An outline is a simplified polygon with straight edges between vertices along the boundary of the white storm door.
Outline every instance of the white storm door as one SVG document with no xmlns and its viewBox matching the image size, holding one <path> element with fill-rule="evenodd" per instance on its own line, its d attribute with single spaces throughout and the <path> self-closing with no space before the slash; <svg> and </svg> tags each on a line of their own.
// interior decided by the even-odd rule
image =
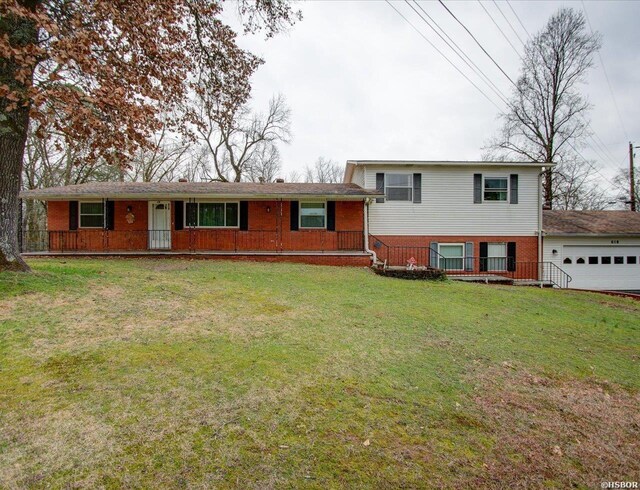
<svg viewBox="0 0 640 490">
<path fill-rule="evenodd" d="M 151 201 L 149 204 L 149 249 L 171 249 L 171 242 L 170 201 Z"/>
</svg>

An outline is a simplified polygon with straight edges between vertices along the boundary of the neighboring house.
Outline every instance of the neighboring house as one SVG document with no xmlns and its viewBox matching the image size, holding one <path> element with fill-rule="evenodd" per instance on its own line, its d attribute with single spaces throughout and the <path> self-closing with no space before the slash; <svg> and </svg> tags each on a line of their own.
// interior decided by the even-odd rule
<svg viewBox="0 0 640 490">
<path fill-rule="evenodd" d="M 370 191 L 377 190 L 386 195 L 372 201 L 368 207 L 369 244 L 379 259 L 393 265 L 402 265 L 412 257 L 417 258 L 418 264 L 444 268 L 450 273 L 510 273 L 513 277 L 536 278 L 540 256 L 539 243 L 541 226 L 541 185 L 540 176 L 543 165 L 536 163 L 496 162 L 396 161 L 360 160 L 347 162 L 344 182 L 357 184 Z"/>
<path fill-rule="evenodd" d="M 369 265 L 372 257 L 365 249 L 364 201 L 380 194 L 374 190 L 366 190 L 356 184 L 332 184 L 181 182 L 159 183 L 86 183 L 85 184 L 25 191 L 20 194 L 23 199 L 47 200 L 48 230 L 42 232 L 26 231 L 21 239 L 26 252 L 106 254 L 121 254 L 134 253 L 231 255 L 242 258 L 259 256 L 265 260 L 285 260 L 338 265 Z"/>
<path fill-rule="evenodd" d="M 640 291 L 640 213 L 629 211 L 544 211 L 544 260 L 553 262 L 567 272 L 573 278 L 569 287 L 583 289 L 633 291 Z"/>
</svg>

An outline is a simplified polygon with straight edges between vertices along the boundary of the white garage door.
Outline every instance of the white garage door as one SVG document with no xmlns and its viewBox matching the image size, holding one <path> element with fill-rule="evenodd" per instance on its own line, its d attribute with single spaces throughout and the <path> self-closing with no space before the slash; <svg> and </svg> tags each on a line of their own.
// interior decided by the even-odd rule
<svg viewBox="0 0 640 490">
<path fill-rule="evenodd" d="M 561 266 L 573 279 L 569 286 L 573 288 L 613 290 L 640 290 L 640 246 L 625 246 L 621 245 L 601 246 L 584 246 L 564 245 Z"/>
</svg>

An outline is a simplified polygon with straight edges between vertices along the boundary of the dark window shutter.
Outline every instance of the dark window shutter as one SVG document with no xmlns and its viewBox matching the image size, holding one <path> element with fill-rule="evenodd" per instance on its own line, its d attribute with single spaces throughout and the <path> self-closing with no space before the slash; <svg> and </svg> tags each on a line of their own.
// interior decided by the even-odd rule
<svg viewBox="0 0 640 490">
<path fill-rule="evenodd" d="M 243 231 L 247 231 L 248 229 L 248 201 L 240 201 L 240 216 L 239 229 Z"/>
<path fill-rule="evenodd" d="M 184 230 L 184 201 L 174 201 L 174 230 Z"/>
<path fill-rule="evenodd" d="M 376 190 L 384 193 L 385 191 L 385 177 L 384 173 L 376 173 Z M 377 203 L 384 203 L 385 201 L 384 197 L 379 197 L 375 199 Z"/>
<path fill-rule="evenodd" d="M 299 228 L 299 201 L 290 201 L 290 231 L 297 231 Z"/>
<path fill-rule="evenodd" d="M 487 271 L 488 243 L 489 242 L 479 242 L 479 271 L 483 272 Z"/>
<path fill-rule="evenodd" d="M 422 173 L 413 173 L 413 203 L 421 203 L 422 191 L 421 181 Z"/>
<path fill-rule="evenodd" d="M 464 266 L 465 271 L 473 271 L 474 261 L 474 242 L 466 242 L 465 245 L 465 268 Z"/>
<path fill-rule="evenodd" d="M 335 231 L 335 218 L 336 202 L 334 201 L 327 201 L 327 230 L 330 231 Z"/>
<path fill-rule="evenodd" d="M 197 212 L 198 208 L 197 203 L 192 202 L 188 202 L 186 205 L 186 226 L 191 227 L 197 227 Z"/>
<path fill-rule="evenodd" d="M 511 174 L 510 177 L 510 203 L 513 204 L 518 204 L 518 174 Z"/>
<path fill-rule="evenodd" d="M 474 174 L 474 204 L 482 203 L 482 174 Z"/>
<path fill-rule="evenodd" d="M 78 201 L 69 201 L 69 230 L 77 230 L 78 228 L 79 217 L 78 215 L 79 209 L 79 205 Z"/>
<path fill-rule="evenodd" d="M 431 242 L 430 245 L 430 249 L 429 266 L 433 268 L 438 268 L 439 266 L 438 255 L 438 242 Z"/>
<path fill-rule="evenodd" d="M 516 271 L 516 242 L 507 242 L 507 271 Z"/>
<path fill-rule="evenodd" d="M 108 199 L 105 203 L 105 228 L 109 230 L 114 230 L 115 220 L 115 202 Z"/>
</svg>

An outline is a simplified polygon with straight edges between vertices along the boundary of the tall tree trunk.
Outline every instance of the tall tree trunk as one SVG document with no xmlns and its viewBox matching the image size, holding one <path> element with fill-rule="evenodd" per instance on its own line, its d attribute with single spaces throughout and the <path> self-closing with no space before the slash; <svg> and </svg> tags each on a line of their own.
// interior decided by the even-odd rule
<svg viewBox="0 0 640 490">
<path fill-rule="evenodd" d="M 543 191 L 544 197 L 544 209 L 552 209 L 553 203 L 553 173 L 552 175 L 553 170 L 550 169 L 545 172 L 544 177 Z"/>
<path fill-rule="evenodd" d="M 12 131 L 0 132 L 0 162 L 1 166 L 0 177 L 0 270 L 28 271 L 30 269 L 21 257 L 18 242 L 18 235 L 20 231 L 19 194 L 21 186 L 21 179 L 23 158 L 28 122 L 28 109 L 21 109 L 11 112 L 9 117 L 15 122 L 16 126 L 23 129 L 22 134 Z"/>
<path fill-rule="evenodd" d="M 17 108 L 8 111 L 8 106 L 13 102 L 5 98 L 0 98 L 0 270 L 30 271 L 20 254 L 18 236 L 20 230 L 19 195 L 20 190 L 25 146 L 29 122 L 30 107 L 19 102 Z M 37 40 L 37 28 L 32 21 L 9 14 L 0 16 L 0 36 L 6 36 L 12 46 L 35 44 Z M 32 76 L 24 83 L 16 81 L 16 72 L 18 68 L 12 59 L 0 58 L 0 83 L 5 83 L 15 93 L 24 95 L 32 83 Z M 23 6 L 35 11 L 37 0 L 17 2 Z"/>
</svg>

